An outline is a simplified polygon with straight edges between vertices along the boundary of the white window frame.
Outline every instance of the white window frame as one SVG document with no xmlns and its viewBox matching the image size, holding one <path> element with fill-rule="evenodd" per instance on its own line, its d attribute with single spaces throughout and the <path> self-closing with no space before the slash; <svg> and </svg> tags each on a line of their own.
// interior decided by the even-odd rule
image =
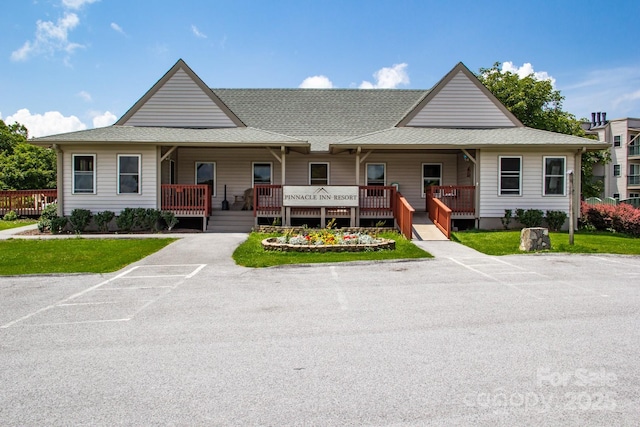
<svg viewBox="0 0 640 427">
<path fill-rule="evenodd" d="M 427 166 L 439 166 L 440 168 L 440 176 L 438 177 L 439 183 L 438 185 L 442 186 L 442 182 L 443 164 L 441 163 L 422 163 L 421 166 L 421 173 L 422 177 L 421 182 L 422 191 L 421 193 L 421 197 L 424 198 L 426 197 L 426 189 L 424 184 L 425 180 L 425 178 L 437 178 L 435 177 L 425 177 L 424 174 L 424 167 Z"/>
<path fill-rule="evenodd" d="M 613 146 L 616 147 L 620 147 L 621 145 L 621 139 L 622 141 L 621 135 L 615 135 L 613 138 Z"/>
<path fill-rule="evenodd" d="M 72 154 L 72 166 L 71 164 L 72 171 L 72 194 L 86 195 L 89 194 L 96 194 L 97 189 L 96 188 L 96 171 L 97 167 L 96 160 L 97 157 L 96 154 Z M 77 157 L 92 157 L 93 159 L 92 184 L 93 183 L 91 192 L 87 191 L 76 191 L 75 180 L 76 180 L 75 159 Z"/>
<path fill-rule="evenodd" d="M 267 185 L 273 185 L 273 162 L 266 162 L 268 161 L 262 162 L 258 161 L 256 162 L 252 162 L 251 174 L 252 188 L 255 187 L 256 182 L 255 181 L 255 173 L 254 173 L 256 164 L 257 165 L 266 165 L 266 164 L 270 165 L 270 183 Z M 261 184 L 263 183 L 258 183 Z"/>
<path fill-rule="evenodd" d="M 141 160 L 142 154 L 117 154 L 117 194 L 120 195 L 142 194 L 142 173 Z M 124 157 L 136 157 L 138 164 L 138 174 L 137 172 L 138 180 L 138 192 L 121 192 L 121 187 L 120 183 L 121 175 L 120 167 L 121 167 L 120 159 Z"/>
<path fill-rule="evenodd" d="M 621 165 L 619 164 L 614 164 L 613 167 L 613 176 L 616 177 L 620 177 L 621 175 Z"/>
<path fill-rule="evenodd" d="M 542 167 L 543 174 L 542 191 L 543 196 L 554 197 L 561 197 L 566 196 L 566 179 L 567 161 L 565 156 L 543 156 L 543 160 Z M 562 194 L 547 194 L 546 181 L 547 177 L 560 177 L 562 180 Z M 562 159 L 563 163 L 563 169 L 561 173 L 557 175 L 553 174 L 547 175 L 546 164 L 546 159 Z"/>
<path fill-rule="evenodd" d="M 308 173 L 309 181 L 308 179 L 309 185 L 330 185 L 330 163 L 328 162 L 309 162 Z M 312 181 L 312 166 L 314 165 L 326 165 L 327 174 L 326 179 L 326 184 L 313 184 Z"/>
<path fill-rule="evenodd" d="M 517 197 L 522 196 L 522 190 L 523 160 L 522 156 L 505 155 L 498 157 L 498 196 L 503 197 Z M 518 193 L 513 193 L 503 194 L 502 183 L 502 176 L 503 176 L 501 163 L 503 158 L 515 159 L 519 159 L 520 166 L 518 174 Z"/>
<path fill-rule="evenodd" d="M 208 161 L 196 161 L 194 167 L 194 182 L 197 186 L 198 182 L 198 165 L 205 164 L 211 164 L 213 167 L 213 183 L 211 191 L 212 191 L 212 197 L 216 197 L 217 179 L 217 167 L 216 162 Z"/>
<path fill-rule="evenodd" d="M 383 166 L 384 176 L 384 180 L 382 186 L 386 186 L 387 179 L 387 175 L 386 168 L 387 170 L 386 163 L 378 162 L 372 162 L 370 163 L 366 163 L 365 168 L 365 182 L 367 186 L 371 185 L 369 184 L 368 169 L 370 165 L 381 165 Z M 377 185 L 379 184 L 375 184 L 373 185 Z"/>
</svg>

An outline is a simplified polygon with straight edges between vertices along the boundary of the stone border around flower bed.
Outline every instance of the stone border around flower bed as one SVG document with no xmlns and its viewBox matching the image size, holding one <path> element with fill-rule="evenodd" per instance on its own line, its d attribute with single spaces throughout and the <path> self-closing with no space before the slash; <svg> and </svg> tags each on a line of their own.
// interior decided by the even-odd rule
<svg viewBox="0 0 640 427">
<path fill-rule="evenodd" d="M 261 225 L 253 228 L 253 231 L 261 233 L 282 233 L 287 231 L 299 234 L 319 229 L 315 228 L 309 228 L 297 226 L 281 226 Z M 398 230 L 392 227 L 344 227 L 342 228 L 333 229 L 333 230 L 345 233 L 356 233 L 379 234 L 383 232 L 393 232 Z"/>
<path fill-rule="evenodd" d="M 296 252 L 312 252 L 316 253 L 337 252 L 361 252 L 369 250 L 375 251 L 382 250 L 395 250 L 395 240 L 384 239 L 379 243 L 370 244 L 336 245 L 294 245 L 286 243 L 277 243 L 277 237 L 271 237 L 262 240 L 262 245 L 265 251 Z"/>
</svg>

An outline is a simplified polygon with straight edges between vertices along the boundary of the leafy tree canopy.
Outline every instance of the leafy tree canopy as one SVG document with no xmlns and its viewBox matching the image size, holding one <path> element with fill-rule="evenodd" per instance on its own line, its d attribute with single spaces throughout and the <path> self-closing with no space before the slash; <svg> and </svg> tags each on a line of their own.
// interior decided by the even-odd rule
<svg viewBox="0 0 640 427">
<path fill-rule="evenodd" d="M 560 133 L 581 136 L 586 134 L 573 114 L 562 110 L 562 103 L 564 99 L 559 90 L 554 89 L 550 80 L 538 80 L 533 74 L 520 78 L 518 74 L 500 69 L 501 63 L 497 62 L 490 68 L 480 68 L 477 78 L 527 127 Z"/>
<path fill-rule="evenodd" d="M 40 189 L 56 187 L 56 155 L 53 150 L 39 147 L 27 143 L 28 132 L 25 126 L 17 123 L 8 126 L 0 119 L 0 189 L 5 190 Z"/>
<path fill-rule="evenodd" d="M 533 74 L 520 78 L 518 74 L 508 71 L 502 71 L 498 61 L 490 68 L 481 68 L 476 76 L 505 106 L 512 113 L 527 127 L 583 137 L 587 136 L 581 125 L 582 120 L 577 120 L 574 115 L 561 109 L 564 98 L 558 89 L 554 89 L 550 80 L 538 80 Z M 586 152 L 582 154 L 581 189 L 582 196 L 586 198 L 601 195 L 604 188 L 604 181 L 594 179 L 593 166 L 599 163 L 607 164 L 610 160 L 610 154 L 608 149 L 594 152 Z"/>
</svg>

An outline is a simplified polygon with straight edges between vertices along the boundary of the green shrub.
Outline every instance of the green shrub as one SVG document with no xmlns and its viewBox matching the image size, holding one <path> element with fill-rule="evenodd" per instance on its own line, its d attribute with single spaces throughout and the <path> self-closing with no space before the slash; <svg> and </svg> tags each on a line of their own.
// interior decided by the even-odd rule
<svg viewBox="0 0 640 427">
<path fill-rule="evenodd" d="M 567 218 L 567 214 L 563 211 L 551 211 L 547 210 L 546 213 L 545 219 L 551 231 L 559 231 L 564 224 Z"/>
<path fill-rule="evenodd" d="M 72 228 L 75 233 L 80 233 L 84 232 L 86 228 L 89 224 L 91 220 L 92 215 L 90 210 L 77 208 L 72 210 L 69 220 L 71 224 Z"/>
<path fill-rule="evenodd" d="M 63 231 L 67 224 L 69 220 L 65 217 L 58 217 L 56 216 L 50 220 L 50 229 L 53 234 L 59 234 Z"/>
<path fill-rule="evenodd" d="M 134 209 L 126 208 L 121 211 L 119 216 L 116 219 L 116 224 L 119 230 L 124 232 L 128 232 L 132 230 L 135 224 L 135 214 Z"/>
<path fill-rule="evenodd" d="M 133 229 L 144 229 L 146 220 L 147 210 L 146 208 L 133 208 Z"/>
<path fill-rule="evenodd" d="M 37 225 L 39 232 L 45 232 L 51 230 L 51 222 L 53 218 L 58 218 L 57 213 L 57 203 L 51 203 L 44 208 L 38 223 Z"/>
<path fill-rule="evenodd" d="M 502 224 L 506 231 L 508 228 L 512 220 L 513 214 L 512 210 L 510 209 L 505 209 L 505 212 L 503 218 L 501 218 L 501 220 Z"/>
<path fill-rule="evenodd" d="M 14 212 L 13 210 L 6 213 L 3 218 L 4 221 L 16 221 L 18 218 L 18 216 L 15 211 Z"/>
<path fill-rule="evenodd" d="M 161 211 L 161 216 L 168 230 L 171 231 L 176 224 L 178 223 L 178 219 L 176 218 L 174 213 L 169 211 Z"/>
<path fill-rule="evenodd" d="M 161 227 L 160 223 L 161 215 L 161 211 L 154 209 L 150 208 L 146 209 L 142 226 L 144 230 L 160 231 Z"/>
<path fill-rule="evenodd" d="M 99 212 L 94 215 L 94 220 L 99 231 L 104 232 L 109 232 L 109 224 L 113 219 L 115 217 L 115 213 L 107 210 L 108 211 Z"/>
<path fill-rule="evenodd" d="M 525 228 L 539 227 L 543 224 L 544 215 L 543 211 L 538 209 L 530 209 L 526 210 L 522 209 L 516 209 L 516 220 L 520 222 Z"/>
</svg>

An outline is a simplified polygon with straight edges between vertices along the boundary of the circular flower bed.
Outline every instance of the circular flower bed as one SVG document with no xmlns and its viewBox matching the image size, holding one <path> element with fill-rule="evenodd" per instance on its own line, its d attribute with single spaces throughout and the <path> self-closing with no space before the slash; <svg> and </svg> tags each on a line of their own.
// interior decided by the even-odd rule
<svg viewBox="0 0 640 427">
<path fill-rule="evenodd" d="M 320 230 L 318 231 L 311 231 L 305 234 L 297 234 L 293 235 L 287 234 L 283 236 L 267 238 L 262 241 L 262 245 L 265 250 L 275 251 L 318 252 L 350 252 L 386 250 L 395 250 L 395 240 L 378 238 L 364 233 L 346 233 L 336 232 L 332 230 Z"/>
</svg>

